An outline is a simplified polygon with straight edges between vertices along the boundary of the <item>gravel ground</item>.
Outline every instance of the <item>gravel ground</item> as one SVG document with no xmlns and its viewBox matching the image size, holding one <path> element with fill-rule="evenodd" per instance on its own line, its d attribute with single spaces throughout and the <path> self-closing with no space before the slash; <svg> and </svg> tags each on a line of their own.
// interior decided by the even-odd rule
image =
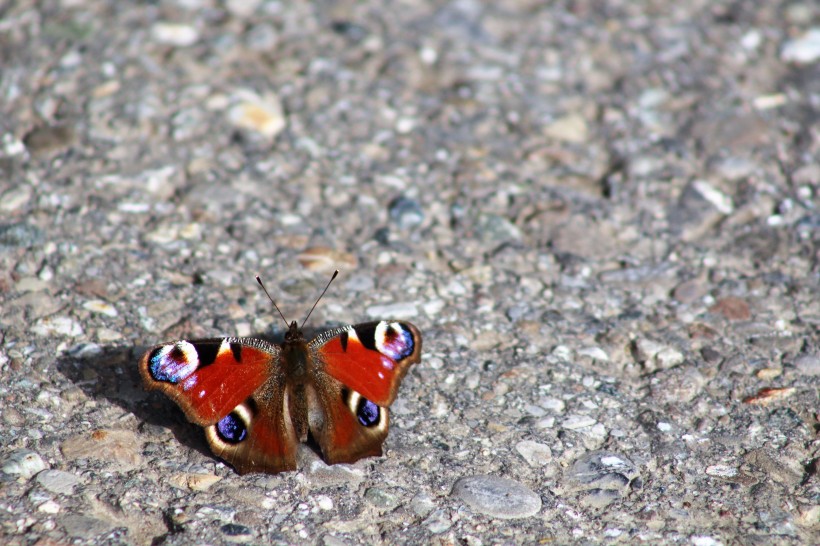
<svg viewBox="0 0 820 546">
<path fill-rule="evenodd" d="M 625 543 L 713 545 L 817 543 L 820 539 L 820 297 L 820 4 L 812 1 L 508 0 L 298 2 L 189 0 L 147 2 L 7 1 L 0 4 L 0 538 L 4 544 L 462 544 Z M 252 278 L 261 273 L 289 319 L 302 318 L 335 267 L 342 273 L 309 321 L 310 332 L 377 318 L 410 319 L 424 332 L 424 355 L 400 388 L 384 457 L 327 467 L 310 447 L 300 448 L 298 472 L 241 476 L 210 454 L 201 432 L 166 398 L 141 388 L 136 364 L 147 346 L 177 338 L 223 335 L 282 335 L 283 324 Z"/>
</svg>

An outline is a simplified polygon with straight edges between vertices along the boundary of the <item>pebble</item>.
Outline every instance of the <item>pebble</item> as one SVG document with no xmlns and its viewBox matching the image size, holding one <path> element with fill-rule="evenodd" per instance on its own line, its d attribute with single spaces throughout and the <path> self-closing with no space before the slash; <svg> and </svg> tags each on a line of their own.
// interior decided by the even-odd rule
<svg viewBox="0 0 820 546">
<path fill-rule="evenodd" d="M 572 143 L 584 143 L 588 137 L 588 126 L 584 117 L 579 114 L 569 114 L 557 119 L 546 126 L 543 131 L 546 136 L 560 141 Z"/>
<path fill-rule="evenodd" d="M 45 337 L 61 336 L 76 337 L 83 335 L 84 331 L 81 325 L 69 317 L 63 316 L 52 316 L 42 318 L 31 327 L 30 331 L 40 336 Z"/>
<path fill-rule="evenodd" d="M 424 220 L 425 215 L 420 205 L 416 200 L 403 196 L 399 196 L 390 202 L 388 209 L 389 215 L 392 221 L 401 229 L 406 230 L 416 227 L 421 224 Z"/>
<path fill-rule="evenodd" d="M 365 492 L 365 498 L 371 504 L 379 509 L 389 511 L 395 509 L 400 503 L 399 497 L 393 493 L 385 489 L 377 487 L 370 487 Z"/>
<path fill-rule="evenodd" d="M 577 430 L 595 425 L 597 421 L 593 418 L 589 416 L 576 414 L 569 414 L 562 424 L 562 427 L 568 430 Z"/>
<path fill-rule="evenodd" d="M 415 302 L 398 302 L 394 303 L 373 305 L 366 308 L 366 315 L 373 318 L 380 318 L 401 319 L 412 318 L 418 316 L 418 310 Z"/>
<path fill-rule="evenodd" d="M 516 450 L 529 465 L 533 467 L 538 467 L 543 466 L 551 462 L 552 458 L 552 451 L 548 445 L 529 440 L 519 441 L 515 446 Z"/>
<path fill-rule="evenodd" d="M 638 468 L 627 458 L 615 453 L 607 451 L 597 451 L 582 455 L 564 475 L 564 486 L 571 491 L 584 492 L 583 502 L 595 508 L 601 508 L 625 496 L 628 492 L 633 481 L 639 477 Z"/>
<path fill-rule="evenodd" d="M 39 473 L 35 478 L 36 482 L 49 491 L 56 494 L 70 495 L 73 494 L 75 486 L 80 483 L 80 478 L 74 474 L 59 470 L 45 470 Z"/>
<path fill-rule="evenodd" d="M 261 96 L 249 91 L 241 91 L 238 95 L 240 101 L 232 106 L 228 111 L 228 119 L 236 127 L 253 131 L 268 139 L 272 140 L 285 129 L 287 122 L 280 99 L 277 95 L 270 93 Z"/>
<path fill-rule="evenodd" d="M 798 64 L 810 64 L 820 59 L 820 28 L 816 27 L 809 30 L 803 35 L 796 39 L 787 41 L 784 45 L 781 51 L 781 59 L 787 62 Z"/>
<path fill-rule="evenodd" d="M 72 127 L 64 125 L 57 125 L 53 126 L 46 126 L 35 128 L 24 136 L 23 141 L 32 156 L 37 157 L 49 155 L 63 150 L 71 146 L 76 140 L 75 133 Z"/>
<path fill-rule="evenodd" d="M 424 524 L 432 533 L 437 534 L 447 531 L 454 523 L 446 511 L 440 509 L 434 511 L 424 520 Z"/>
<path fill-rule="evenodd" d="M 165 22 L 157 22 L 151 29 L 154 40 L 162 44 L 180 47 L 184 47 L 191 46 L 199 40 L 199 33 L 194 27 L 190 25 Z"/>
<path fill-rule="evenodd" d="M 112 318 L 118 316 L 118 311 L 113 305 L 103 300 L 89 300 L 83 304 L 83 308 L 92 312 L 104 315 Z"/>
<path fill-rule="evenodd" d="M 35 226 L 22 222 L 17 223 L 5 224 L 0 225 L 0 247 L 17 247 L 28 248 L 40 243 L 44 238 L 41 230 Z"/>
<path fill-rule="evenodd" d="M 61 522 L 66 534 L 74 538 L 87 539 L 95 538 L 104 533 L 110 532 L 111 524 L 102 520 L 88 516 L 73 514 L 69 514 L 64 517 Z"/>
<path fill-rule="evenodd" d="M 524 518 L 533 516 L 539 512 L 542 504 L 540 496 L 525 486 L 513 480 L 490 475 L 480 475 L 470 477 L 460 478 L 453 487 L 452 494 L 458 497 L 475 511 L 497 518 L 503 519 Z"/>
<path fill-rule="evenodd" d="M 253 533 L 251 529 L 243 525 L 231 523 L 220 526 L 220 530 L 227 540 L 231 542 L 247 542 L 253 539 Z"/>
<path fill-rule="evenodd" d="M 347 465 L 335 464 L 337 465 L 328 465 L 319 459 L 313 459 L 304 471 L 304 476 L 308 481 L 312 487 L 317 488 L 329 487 L 348 484 L 353 487 L 362 482 L 364 478 L 364 474 L 360 469 Z"/>
<path fill-rule="evenodd" d="M 417 515 L 421 517 L 425 517 L 433 511 L 436 507 L 435 501 L 428 495 L 424 493 L 418 493 L 410 502 L 410 509 Z"/>
<path fill-rule="evenodd" d="M 684 355 L 678 350 L 650 339 L 643 338 L 633 341 L 633 355 L 636 361 L 643 366 L 646 371 L 651 373 L 657 370 L 663 370 L 671 368 L 681 364 L 684 360 Z"/>
<path fill-rule="evenodd" d="M 506 218 L 498 215 L 485 213 L 480 215 L 477 222 L 477 230 L 478 234 L 483 241 L 487 242 L 500 244 L 506 242 L 517 241 L 522 238 L 522 234 L 521 230 Z"/>
<path fill-rule="evenodd" d="M 3 462 L 2 468 L 2 472 L 7 475 L 18 476 L 26 480 L 44 470 L 48 467 L 46 463 L 39 454 L 33 451 L 25 449 L 18 449 L 10 454 L 7 459 Z"/>
<path fill-rule="evenodd" d="M 194 491 L 206 491 L 222 478 L 214 474 L 192 473 L 178 473 L 171 476 L 167 480 L 170 485 L 182 489 L 188 489 Z"/>
<path fill-rule="evenodd" d="M 812 354 L 802 354 L 795 358 L 794 362 L 794 366 L 798 373 L 809 376 L 816 376 L 820 375 L 820 356 Z"/>
<path fill-rule="evenodd" d="M 142 463 L 141 446 L 133 432 L 124 430 L 100 429 L 91 432 L 83 433 L 68 439 L 62 443 L 61 450 L 64 456 L 70 460 L 87 458 L 91 458 L 116 462 L 123 466 L 137 466 Z"/>
<path fill-rule="evenodd" d="M 38 511 L 48 514 L 56 514 L 60 512 L 61 506 L 56 502 L 52 500 L 49 500 L 44 502 L 37 507 Z"/>
<path fill-rule="evenodd" d="M 749 305 L 744 299 L 733 296 L 729 296 L 720 299 L 710 308 L 710 312 L 717 313 L 723 316 L 728 320 L 737 321 L 743 321 L 751 319 L 751 313 Z"/>
<path fill-rule="evenodd" d="M 357 258 L 353 254 L 327 247 L 311 247 L 301 252 L 296 258 L 304 268 L 310 271 L 321 272 L 331 272 L 337 269 L 343 268 L 349 270 L 355 270 L 358 264 Z"/>
</svg>

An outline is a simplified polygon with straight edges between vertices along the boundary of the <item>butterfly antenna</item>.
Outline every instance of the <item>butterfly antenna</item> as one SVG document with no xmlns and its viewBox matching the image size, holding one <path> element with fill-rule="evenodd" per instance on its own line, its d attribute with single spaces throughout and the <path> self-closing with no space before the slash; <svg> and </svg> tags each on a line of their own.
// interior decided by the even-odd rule
<svg viewBox="0 0 820 546">
<path fill-rule="evenodd" d="M 260 276 L 256 275 L 255 277 L 258 283 L 261 287 L 275 308 L 279 313 L 288 328 L 289 326 L 287 319 L 286 319 L 276 303 L 270 295 L 263 283 Z"/>
<path fill-rule="evenodd" d="M 328 289 L 330 285 L 337 276 L 339 272 L 338 270 L 335 270 L 332 276 L 324 289 L 305 318 L 300 328 L 304 327 L 304 325 L 321 299 L 324 295 Z"/>
</svg>

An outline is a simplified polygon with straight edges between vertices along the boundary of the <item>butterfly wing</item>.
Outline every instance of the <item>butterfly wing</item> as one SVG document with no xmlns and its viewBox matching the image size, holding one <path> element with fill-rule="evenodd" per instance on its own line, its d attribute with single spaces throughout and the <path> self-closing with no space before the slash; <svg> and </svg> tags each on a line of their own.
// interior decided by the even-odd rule
<svg viewBox="0 0 820 546">
<path fill-rule="evenodd" d="M 241 473 L 256 471 L 276 472 L 294 469 L 296 465 L 296 437 L 287 411 L 287 394 L 280 364 L 280 348 L 274 345 L 254 338 L 219 338 L 193 341 L 180 341 L 155 347 L 144 354 L 139 366 L 144 386 L 149 389 L 160 389 L 182 409 L 189 421 L 206 428 L 206 437 L 213 452 L 236 468 Z"/>
<path fill-rule="evenodd" d="M 321 420 L 310 421 L 311 431 L 328 463 L 353 462 L 364 457 L 382 455 L 381 446 L 387 435 L 389 419 L 387 408 L 395 399 L 399 384 L 411 365 L 419 361 L 421 352 L 421 336 L 417 328 L 408 322 L 378 321 L 339 328 L 321 335 L 309 343 L 309 350 L 317 366 L 314 371 L 315 383 L 312 405 L 321 410 L 310 414 L 321 416 Z"/>
</svg>

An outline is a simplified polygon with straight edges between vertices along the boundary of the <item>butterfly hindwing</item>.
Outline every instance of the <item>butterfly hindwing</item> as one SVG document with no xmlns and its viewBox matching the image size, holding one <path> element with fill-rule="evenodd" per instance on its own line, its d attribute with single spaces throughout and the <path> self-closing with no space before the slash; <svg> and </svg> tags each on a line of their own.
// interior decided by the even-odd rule
<svg viewBox="0 0 820 546">
<path fill-rule="evenodd" d="M 296 452 L 298 440 L 287 406 L 287 390 L 282 381 L 268 381 L 262 388 L 215 424 L 206 428 L 206 438 L 213 453 L 230 464 L 241 474 L 252 472 L 276 473 L 296 469 Z"/>
<path fill-rule="evenodd" d="M 339 328 L 318 336 L 308 345 L 316 361 L 318 381 L 317 398 L 323 420 L 317 424 L 311 423 L 311 431 L 318 442 L 325 460 L 329 463 L 353 462 L 364 457 L 381 455 L 383 443 L 388 433 L 389 416 L 387 407 L 395 400 L 399 384 L 411 365 L 419 361 L 421 352 L 421 337 L 416 327 L 408 322 L 378 321 Z"/>
</svg>

